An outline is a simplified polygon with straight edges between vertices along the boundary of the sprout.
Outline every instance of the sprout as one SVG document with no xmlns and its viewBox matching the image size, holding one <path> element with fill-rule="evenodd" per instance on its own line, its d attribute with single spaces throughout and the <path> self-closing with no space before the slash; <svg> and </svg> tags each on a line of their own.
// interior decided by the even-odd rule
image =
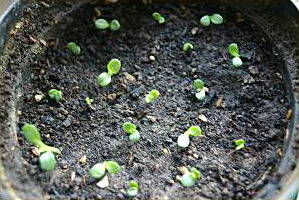
<svg viewBox="0 0 299 200">
<path fill-rule="evenodd" d="M 67 44 L 67 48 L 71 51 L 76 55 L 79 55 L 81 51 L 80 46 L 79 46 L 74 42 L 70 42 Z"/>
<path fill-rule="evenodd" d="M 150 103 L 155 100 L 159 97 L 160 93 L 158 90 L 151 90 L 149 94 L 147 94 L 145 98 L 146 102 L 146 103 Z"/>
<path fill-rule="evenodd" d="M 138 191 L 138 183 L 135 181 L 130 181 L 129 184 L 129 189 L 127 190 L 127 194 L 129 197 L 133 197 L 136 196 L 136 195 Z"/>
<path fill-rule="evenodd" d="M 201 25 L 205 26 L 209 26 L 210 25 L 210 21 L 211 21 L 209 16 L 208 15 L 204 15 L 206 16 L 203 16 L 200 20 Z"/>
<path fill-rule="evenodd" d="M 200 178 L 201 174 L 200 173 L 196 168 L 192 167 L 191 170 L 191 172 L 187 171 L 182 177 L 180 181 L 183 186 L 188 187 L 194 186 L 196 181 Z"/>
<path fill-rule="evenodd" d="M 26 139 L 26 140 L 32 144 L 37 146 L 40 153 L 47 152 L 49 151 L 52 152 L 56 153 L 61 154 L 61 151 L 58 149 L 54 147 L 49 146 L 45 144 L 42 142 L 39 130 L 32 124 L 24 124 L 22 128 L 22 133 Z"/>
<path fill-rule="evenodd" d="M 109 23 L 104 19 L 97 19 L 95 22 L 95 26 L 97 29 L 104 30 L 108 28 L 109 27 Z"/>
<path fill-rule="evenodd" d="M 43 153 L 42 153 L 39 158 L 39 160 L 40 166 L 42 170 L 54 170 L 57 162 L 56 161 L 54 154 L 50 151 L 48 151 Z"/>
<path fill-rule="evenodd" d="M 210 16 L 208 15 L 203 16 L 200 20 L 201 25 L 204 26 L 209 26 L 211 22 L 216 25 L 219 25 L 223 23 L 223 17 L 221 15 L 217 14 L 214 14 Z"/>
<path fill-rule="evenodd" d="M 210 19 L 213 24 L 219 25 L 223 23 L 223 17 L 221 15 L 217 14 L 214 14 L 210 16 Z"/>
<path fill-rule="evenodd" d="M 200 127 L 196 126 L 191 126 L 185 133 L 180 135 L 178 138 L 177 142 L 179 147 L 185 148 L 189 146 L 190 142 L 190 138 L 188 137 L 193 136 L 202 136 L 202 131 Z"/>
<path fill-rule="evenodd" d="M 107 65 L 108 73 L 104 72 L 99 75 L 98 78 L 98 84 L 103 87 L 106 86 L 111 83 L 111 76 L 117 74 L 120 70 L 121 66 L 121 62 L 117 59 L 111 59 Z"/>
<path fill-rule="evenodd" d="M 116 174 L 120 172 L 121 168 L 117 162 L 113 161 L 107 161 L 105 162 L 96 164 L 91 167 L 90 172 L 91 177 L 100 179 L 101 178 L 105 175 L 106 171 L 106 170 L 111 174 Z"/>
<path fill-rule="evenodd" d="M 236 150 L 240 150 L 244 148 L 245 148 L 245 146 L 246 142 L 242 139 L 237 139 L 239 140 L 235 140 L 236 149 L 235 147 Z"/>
<path fill-rule="evenodd" d="M 156 12 L 155 11 L 152 15 L 155 20 L 160 24 L 164 24 L 165 23 L 165 19 L 160 13 Z"/>
<path fill-rule="evenodd" d="M 126 122 L 122 124 L 122 127 L 125 132 L 129 134 L 129 139 L 134 142 L 137 142 L 138 141 L 140 137 L 140 133 L 137 131 L 136 127 L 133 123 L 129 122 Z"/>
<path fill-rule="evenodd" d="M 93 99 L 88 98 L 90 97 L 86 97 L 85 102 L 86 100 L 86 104 L 90 107 L 93 105 L 91 105 L 93 101 Z"/>
<path fill-rule="evenodd" d="M 230 44 L 228 48 L 229 52 L 231 55 L 231 56 L 235 57 L 239 57 L 240 55 L 239 56 L 239 51 L 238 47 L 236 43 L 231 43 L 233 44 Z"/>
<path fill-rule="evenodd" d="M 120 22 L 119 24 L 118 20 L 115 19 L 111 21 L 110 24 L 110 30 L 112 31 L 116 31 L 120 29 L 121 27 Z"/>
<path fill-rule="evenodd" d="M 58 103 L 62 98 L 62 92 L 56 89 L 52 89 L 48 91 L 48 94 L 51 99 L 55 99 Z"/>
<path fill-rule="evenodd" d="M 196 94 L 195 95 L 197 99 L 201 102 L 205 100 L 205 95 L 206 97 L 204 83 L 202 80 L 198 79 L 197 79 L 195 80 L 194 81 L 193 86 L 196 91 Z"/>
<path fill-rule="evenodd" d="M 229 45 L 228 50 L 232 57 L 233 57 L 232 62 L 233 66 L 235 67 L 239 67 L 243 64 L 239 54 L 239 50 L 237 44 L 235 43 L 233 43 Z"/>
<path fill-rule="evenodd" d="M 240 67 L 243 63 L 241 59 L 239 58 L 241 57 L 235 57 L 232 59 L 232 63 L 234 67 Z"/>
<path fill-rule="evenodd" d="M 184 43 L 183 47 L 183 51 L 186 52 L 193 49 L 193 45 L 191 43 L 187 42 L 185 43 Z"/>
</svg>

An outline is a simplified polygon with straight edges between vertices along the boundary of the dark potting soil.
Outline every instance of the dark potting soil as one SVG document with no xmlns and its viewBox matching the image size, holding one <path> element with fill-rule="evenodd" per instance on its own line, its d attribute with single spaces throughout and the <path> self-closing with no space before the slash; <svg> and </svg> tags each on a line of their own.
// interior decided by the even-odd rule
<svg viewBox="0 0 299 200">
<path fill-rule="evenodd" d="M 253 196 L 266 181 L 265 174 L 271 175 L 280 159 L 286 126 L 285 117 L 289 104 L 288 95 L 281 74 L 283 63 L 280 56 L 274 52 L 269 40 L 254 22 L 224 5 L 190 4 L 155 4 L 148 6 L 137 4 L 120 4 L 110 5 L 84 4 L 62 18 L 49 31 L 44 38 L 49 44 L 43 55 L 32 59 L 28 66 L 31 78 L 23 84 L 24 98 L 20 105 L 20 126 L 26 122 L 34 123 L 40 130 L 44 142 L 62 150 L 62 156 L 57 155 L 58 165 L 54 172 L 42 172 L 39 167 L 38 158 L 32 154 L 32 147 L 18 134 L 23 156 L 29 164 L 23 173 L 29 173 L 36 184 L 41 186 L 45 195 L 49 195 L 53 198 L 125 198 L 124 190 L 130 180 L 136 180 L 139 184 L 138 198 L 169 198 L 229 197 L 236 198 Z M 107 160 L 116 160 L 123 168 L 119 174 L 110 176 L 110 186 L 102 190 L 95 185 L 97 181 L 89 176 L 89 170 L 92 165 Z M 106 70 L 106 65 L 111 58 L 117 58 L 123 63 L 120 73 L 112 77 L 112 82 L 108 87 L 102 88 L 97 85 L 97 75 Z M 181 174 L 178 168 L 182 166 L 195 167 L 201 171 L 202 177 L 194 187 L 186 188 L 176 181 L 176 176 Z M 177 137 L 186 131 L 192 124 L 202 127 L 204 137 L 191 139 L 191 145 L 185 150 L 177 148 Z M 122 26 L 121 30 L 116 32 L 95 30 L 93 20 L 97 17 L 94 8 L 101 10 L 103 18 L 109 20 L 118 19 Z M 227 49 L 228 45 L 233 42 L 238 44 L 245 65 L 239 68 L 233 68 Z M 46 98 L 37 103 L 33 97 L 40 91 L 46 94 L 52 87 L 63 91 L 63 99 L 60 105 Z M 196 101 L 192 83 L 197 78 L 201 78 L 209 89 L 206 101 L 202 103 Z M 139 129 L 142 139 L 137 143 L 132 143 L 122 129 L 121 124 L 127 121 L 133 122 Z M 226 21 L 223 25 L 199 26 L 199 20 L 202 15 L 220 13 Z M 162 95 L 152 104 L 145 104 L 145 96 L 151 89 L 158 89 Z M 78 57 L 74 55 L 66 49 L 66 43 L 73 41 L 80 45 L 82 52 Z M 158 10 L 166 19 L 166 25 L 159 25 L 153 19 L 151 14 Z M 241 151 L 235 152 L 234 139 L 245 139 L 248 147 Z M 182 51 L 183 42 L 191 42 L 195 49 L 187 54 Z M 53 8 L 53 13 L 70 5 L 62 3 L 50 4 Z M 85 102 L 87 96 L 94 99 L 93 110 L 89 109 Z M 87 162 L 80 165 L 79 160 L 83 155 L 87 155 Z M 204 123 L 198 118 L 202 113 L 209 121 Z M 152 54 L 156 59 L 153 63 L 147 58 Z M 191 33 L 193 28 L 199 28 L 195 35 Z M 72 171 L 77 175 L 71 182 Z"/>
</svg>

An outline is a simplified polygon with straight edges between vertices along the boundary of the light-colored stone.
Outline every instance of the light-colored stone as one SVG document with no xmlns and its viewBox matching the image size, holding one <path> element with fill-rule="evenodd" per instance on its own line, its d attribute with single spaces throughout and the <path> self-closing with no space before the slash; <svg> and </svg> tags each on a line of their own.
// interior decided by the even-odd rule
<svg viewBox="0 0 299 200">
<path fill-rule="evenodd" d="M 108 177 L 106 174 L 96 185 L 101 188 L 104 188 L 109 186 L 109 182 Z"/>
</svg>

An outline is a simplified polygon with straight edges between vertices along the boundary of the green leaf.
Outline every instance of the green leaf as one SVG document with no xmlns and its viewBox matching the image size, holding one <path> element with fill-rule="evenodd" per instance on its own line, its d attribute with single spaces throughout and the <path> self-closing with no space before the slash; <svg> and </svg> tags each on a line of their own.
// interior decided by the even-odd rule
<svg viewBox="0 0 299 200">
<path fill-rule="evenodd" d="M 39 160 L 40 166 L 42 170 L 54 170 L 57 162 L 56 161 L 54 154 L 51 152 L 45 152 L 40 155 Z"/>
<path fill-rule="evenodd" d="M 241 59 L 239 58 L 241 57 L 235 57 L 232 59 L 232 63 L 234 67 L 240 67 L 243 63 Z"/>
<path fill-rule="evenodd" d="M 122 124 L 122 127 L 125 132 L 128 133 L 132 134 L 136 129 L 136 127 L 133 123 L 129 122 L 126 122 Z"/>
<path fill-rule="evenodd" d="M 133 188 L 137 188 L 138 190 L 138 183 L 135 181 L 131 180 L 129 183 L 129 186 Z"/>
<path fill-rule="evenodd" d="M 104 30 L 108 28 L 109 27 L 109 23 L 104 19 L 97 19 L 95 22 L 95 26 L 97 29 Z"/>
<path fill-rule="evenodd" d="M 133 197 L 137 195 L 138 191 L 138 189 L 134 187 L 132 187 L 127 190 L 127 194 L 129 197 Z"/>
<path fill-rule="evenodd" d="M 157 90 L 151 90 L 149 94 L 147 94 L 145 99 L 146 101 L 146 103 L 150 103 L 155 100 L 160 96 L 160 92 Z"/>
<path fill-rule="evenodd" d="M 183 47 L 183 51 L 186 52 L 193 49 L 193 45 L 191 43 L 187 42 L 185 43 L 184 43 Z"/>
<path fill-rule="evenodd" d="M 52 89 L 48 91 L 48 94 L 51 99 L 55 99 L 58 103 L 62 98 L 62 92 L 56 89 Z"/>
<path fill-rule="evenodd" d="M 199 179 L 201 175 L 200 171 L 193 167 L 191 169 L 191 175 L 194 180 L 198 180 Z"/>
<path fill-rule="evenodd" d="M 36 126 L 32 124 L 28 124 L 28 123 L 24 125 L 23 125 L 22 129 L 22 133 L 25 137 L 27 141 L 28 141 L 32 144 L 38 146 L 40 146 L 42 142 L 41 138 L 40 133 Z"/>
<path fill-rule="evenodd" d="M 75 55 L 79 55 L 81 51 L 80 47 L 74 42 L 69 42 L 67 45 L 68 49 L 74 53 Z"/>
<path fill-rule="evenodd" d="M 106 86 L 111 83 L 111 75 L 105 72 L 101 73 L 98 77 L 98 84 L 103 87 Z"/>
<path fill-rule="evenodd" d="M 201 102 L 203 102 L 205 99 L 205 92 L 206 91 L 202 90 L 201 91 L 195 94 L 196 98 Z"/>
<path fill-rule="evenodd" d="M 210 24 L 210 17 L 207 15 L 203 16 L 200 20 L 200 24 L 203 26 L 209 26 Z"/>
<path fill-rule="evenodd" d="M 189 146 L 190 142 L 189 135 L 187 134 L 181 134 L 178 138 L 177 142 L 179 147 L 185 148 Z"/>
<path fill-rule="evenodd" d="M 193 178 L 189 172 L 185 173 L 182 177 L 180 181 L 183 186 L 187 187 L 191 187 L 195 185 L 195 179 L 193 179 Z"/>
<path fill-rule="evenodd" d="M 201 136 L 202 135 L 202 131 L 200 127 L 196 126 L 192 126 L 187 130 L 187 134 L 191 136 Z"/>
<path fill-rule="evenodd" d="M 117 74 L 120 70 L 121 66 L 121 62 L 117 59 L 111 59 L 107 65 L 108 73 L 108 74 L 113 75 Z"/>
<path fill-rule="evenodd" d="M 140 138 L 140 133 L 136 130 L 134 130 L 132 134 L 129 135 L 129 137 L 130 141 L 135 142 L 137 142 Z"/>
<path fill-rule="evenodd" d="M 160 19 L 161 15 L 160 13 L 156 12 L 155 11 L 152 15 L 155 20 L 158 21 Z"/>
<path fill-rule="evenodd" d="M 204 82 L 202 80 L 198 79 L 194 80 L 194 81 L 193 85 L 196 91 L 201 91 L 204 87 Z"/>
<path fill-rule="evenodd" d="M 90 170 L 90 173 L 91 177 L 96 178 L 101 178 L 105 175 L 106 169 L 106 165 L 102 163 L 98 163 L 94 165 L 93 165 Z"/>
<path fill-rule="evenodd" d="M 111 161 L 106 161 L 105 164 L 106 168 L 110 174 L 116 174 L 120 172 L 121 168 L 117 162 Z"/>
<path fill-rule="evenodd" d="M 164 17 L 162 16 L 161 16 L 158 21 L 159 24 L 164 24 L 166 21 Z"/>
<path fill-rule="evenodd" d="M 213 24 L 219 25 L 223 23 L 223 17 L 221 15 L 217 14 L 214 14 L 210 16 L 210 19 Z"/>
<path fill-rule="evenodd" d="M 116 31 L 120 29 L 121 27 L 120 22 L 119 24 L 118 20 L 115 19 L 111 21 L 110 24 L 110 30 L 112 31 Z"/>
<path fill-rule="evenodd" d="M 240 55 L 239 56 L 239 51 L 238 47 L 236 43 L 231 43 L 233 44 L 230 44 L 228 48 L 229 52 L 231 55 L 231 56 L 235 57 L 239 57 Z"/>
<path fill-rule="evenodd" d="M 245 148 L 245 144 L 246 144 L 245 140 L 241 139 L 237 139 L 239 140 L 235 140 L 235 142 L 236 148 L 234 149 L 239 150 L 240 150 L 244 148 Z"/>
</svg>

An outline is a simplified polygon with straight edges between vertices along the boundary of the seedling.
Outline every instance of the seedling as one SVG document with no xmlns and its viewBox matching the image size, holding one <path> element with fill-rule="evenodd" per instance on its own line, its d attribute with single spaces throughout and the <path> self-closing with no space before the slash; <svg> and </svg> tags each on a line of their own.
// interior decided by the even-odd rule
<svg viewBox="0 0 299 200">
<path fill-rule="evenodd" d="M 115 19 L 111 21 L 110 24 L 110 30 L 112 31 L 116 31 L 120 29 L 121 27 L 120 22 L 119 24 L 118 20 Z"/>
<path fill-rule="evenodd" d="M 129 134 L 129 139 L 134 142 L 137 142 L 138 141 L 140 137 L 140 133 L 137 131 L 136 127 L 133 123 L 129 122 L 126 122 L 122 124 L 122 127 L 125 132 Z"/>
<path fill-rule="evenodd" d="M 217 14 L 212 14 L 214 15 L 209 15 L 211 16 L 207 15 L 203 16 L 200 20 L 201 25 L 204 26 L 209 26 L 211 22 L 216 25 L 219 25 L 223 23 L 223 17 L 221 15 Z"/>
<path fill-rule="evenodd" d="M 160 92 L 157 90 L 152 90 L 149 92 L 150 93 L 146 95 L 145 99 L 146 103 L 150 103 L 157 99 L 160 95 Z"/>
<path fill-rule="evenodd" d="M 233 66 L 235 67 L 239 67 L 243 64 L 241 59 L 240 56 L 238 47 L 236 43 L 233 43 L 229 45 L 228 50 L 231 56 L 233 57 L 232 62 Z"/>
<path fill-rule="evenodd" d="M 135 181 L 130 181 L 129 184 L 129 189 L 127 190 L 127 194 L 129 197 L 133 197 L 137 195 L 138 189 L 138 183 Z"/>
<path fill-rule="evenodd" d="M 193 86 L 196 91 L 196 94 L 195 95 L 197 99 L 201 102 L 205 100 L 206 94 L 206 88 L 204 86 L 204 82 L 202 80 L 198 79 L 197 79 L 195 80 L 194 81 Z"/>
<path fill-rule="evenodd" d="M 104 72 L 99 75 L 98 78 L 98 84 L 103 87 L 106 86 L 111 83 L 111 76 L 117 74 L 120 70 L 121 66 L 121 62 L 117 59 L 111 59 L 107 65 L 108 73 Z"/>
<path fill-rule="evenodd" d="M 100 179 L 105 175 L 106 171 L 111 174 L 116 174 L 120 172 L 121 168 L 117 162 L 111 161 L 104 161 L 106 162 L 96 164 L 91 167 L 90 172 L 91 177 L 95 178 Z"/>
<path fill-rule="evenodd" d="M 235 144 L 236 146 L 235 150 L 240 150 L 245 148 L 246 142 L 242 139 L 237 139 L 239 140 L 235 140 Z"/>
<path fill-rule="evenodd" d="M 95 27 L 100 30 L 104 30 L 108 28 L 109 27 L 109 23 L 104 19 L 97 19 L 95 22 Z"/>
<path fill-rule="evenodd" d="M 185 52 L 189 51 L 193 49 L 193 45 L 191 43 L 187 42 L 185 44 L 184 42 L 183 49 L 184 53 Z"/>
<path fill-rule="evenodd" d="M 183 186 L 188 187 L 194 186 L 196 181 L 200 179 L 201 175 L 200 170 L 199 172 L 196 168 L 192 167 L 191 170 L 191 172 L 187 171 L 182 177 L 180 181 Z"/>
<path fill-rule="evenodd" d="M 86 102 L 86 103 L 90 108 L 93 101 L 93 99 L 91 99 L 88 97 L 87 96 L 85 100 Z"/>
<path fill-rule="evenodd" d="M 160 24 L 164 24 L 166 22 L 164 17 L 159 13 L 158 12 L 154 12 L 152 15 L 155 20 Z"/>
<path fill-rule="evenodd" d="M 179 147 L 185 148 L 189 146 L 190 142 L 190 138 L 188 137 L 193 136 L 202 136 L 202 131 L 200 127 L 196 126 L 191 126 L 185 133 L 180 135 L 178 138 L 177 142 Z"/>
<path fill-rule="evenodd" d="M 50 98 L 56 100 L 58 103 L 62 98 L 62 92 L 56 89 L 52 89 L 48 91 L 48 94 Z"/>
<path fill-rule="evenodd" d="M 36 126 L 35 126 L 32 124 L 24 124 L 22 128 L 22 133 L 28 142 L 29 142 L 34 145 L 38 147 L 38 151 L 41 153 L 46 152 L 52 152 L 56 153 L 61 154 L 61 151 L 58 149 L 54 147 L 49 146 L 43 143 L 41 139 L 40 133 Z"/>
<path fill-rule="evenodd" d="M 70 42 L 67 44 L 67 48 L 71 51 L 76 55 L 79 55 L 81 51 L 80 46 L 79 46 L 74 42 Z"/>
<path fill-rule="evenodd" d="M 56 161 L 54 154 L 50 151 L 48 151 L 43 153 L 42 153 L 39 158 L 39 160 L 40 166 L 42 170 L 54 170 L 57 162 Z"/>
</svg>

